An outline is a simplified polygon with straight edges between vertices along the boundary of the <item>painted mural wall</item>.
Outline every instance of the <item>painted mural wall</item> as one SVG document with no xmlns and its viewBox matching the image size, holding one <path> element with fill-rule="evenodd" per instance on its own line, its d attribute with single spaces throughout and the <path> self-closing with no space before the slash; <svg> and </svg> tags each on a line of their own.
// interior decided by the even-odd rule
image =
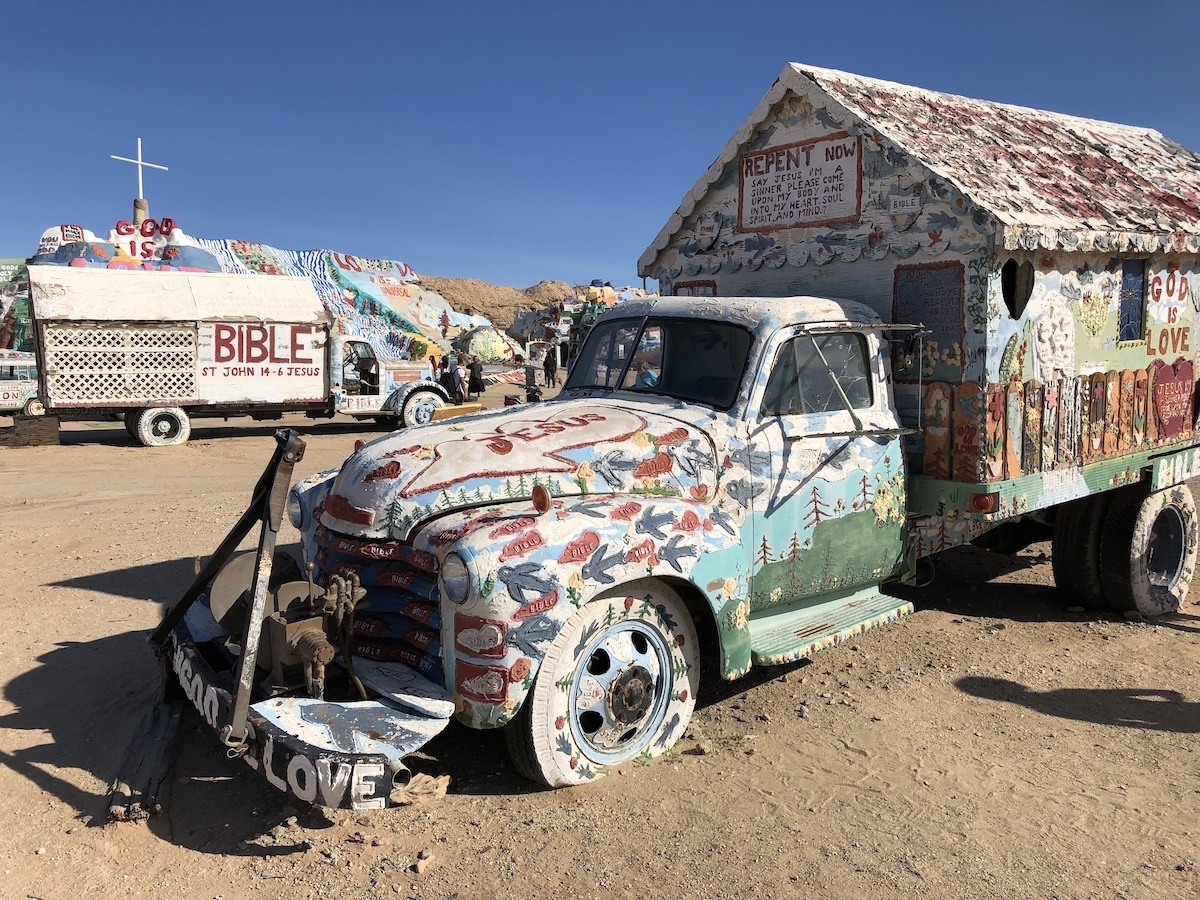
<svg viewBox="0 0 1200 900">
<path fill-rule="evenodd" d="M 1028 295 L 1005 284 L 1004 267 L 993 266 L 988 277 L 988 306 L 983 377 L 942 381 L 929 360 L 921 360 L 922 374 L 932 379 L 924 385 L 922 412 L 926 426 L 922 470 L 925 475 L 967 481 L 995 481 L 1064 470 L 1182 440 L 1195 431 L 1196 329 L 1200 300 L 1195 257 L 1154 257 L 1048 253 L 1015 255 L 1004 260 L 1014 270 L 1024 266 L 1032 278 Z"/>
<path fill-rule="evenodd" d="M 0 349 L 32 353 L 34 341 L 30 324 L 28 275 L 25 259 L 0 259 Z"/>
<path fill-rule="evenodd" d="M 941 378 L 960 378 L 964 366 L 973 363 L 982 375 L 982 339 L 986 316 L 986 273 L 980 259 L 995 232 L 995 221 L 950 185 L 861 123 L 840 118 L 815 90 L 803 96 L 789 94 L 780 101 L 656 259 L 656 274 L 663 294 L 774 296 L 807 293 L 853 299 L 871 306 L 885 321 L 908 316 L 919 309 L 933 331 L 925 349 L 932 372 Z"/>
<path fill-rule="evenodd" d="M 172 219 L 147 220 L 136 227 L 123 220 L 103 239 L 77 225 L 61 225 L 46 231 L 29 265 L 57 265 L 115 269 L 301 276 L 309 278 L 333 318 L 335 333 L 367 340 L 383 360 L 423 359 L 430 351 L 440 355 L 451 348 L 444 332 L 490 325 L 486 318 L 455 313 L 440 295 L 419 286 L 414 270 L 405 262 L 369 259 L 327 250 L 284 250 L 246 241 L 198 239 L 183 232 Z"/>
</svg>

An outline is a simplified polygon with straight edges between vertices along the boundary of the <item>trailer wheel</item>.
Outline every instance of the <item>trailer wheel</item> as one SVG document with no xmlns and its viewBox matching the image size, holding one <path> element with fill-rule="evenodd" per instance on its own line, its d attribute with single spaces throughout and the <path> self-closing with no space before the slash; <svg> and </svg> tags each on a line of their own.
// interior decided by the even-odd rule
<svg viewBox="0 0 1200 900">
<path fill-rule="evenodd" d="M 166 408 L 153 408 L 142 411 L 137 418 L 137 438 L 145 446 L 165 446 L 185 443 L 190 435 L 190 421 L 185 411 L 179 408 L 170 407 Z"/>
<path fill-rule="evenodd" d="M 553 787 L 578 784 L 603 776 L 607 768 L 638 757 L 654 757 L 670 749 L 686 730 L 694 707 L 700 676 L 696 630 L 688 609 L 676 593 L 653 579 L 641 579 L 602 596 L 577 611 L 553 640 L 522 709 L 505 730 L 510 755 L 518 771 L 526 777 Z"/>
<path fill-rule="evenodd" d="M 1129 486 L 1116 492 L 1105 523 L 1101 548 L 1101 571 L 1109 604 L 1118 611 L 1135 610 L 1145 616 L 1157 616 L 1177 610 L 1187 596 L 1196 565 L 1198 524 L 1195 500 L 1187 484 L 1181 484 L 1151 493 L 1145 485 Z"/>
<path fill-rule="evenodd" d="M 30 398 L 25 404 L 22 410 L 23 415 L 36 417 L 45 415 L 45 407 L 41 400 L 34 398 Z"/>
<path fill-rule="evenodd" d="M 444 399 L 435 392 L 428 390 L 416 390 L 405 399 L 402 409 L 401 418 L 405 426 L 410 427 L 427 424 L 431 421 L 435 410 L 445 405 Z"/>
<path fill-rule="evenodd" d="M 140 440 L 138 433 L 138 421 L 143 412 L 142 410 L 131 410 L 124 413 L 122 418 L 125 429 L 130 436 L 136 440 Z"/>
<path fill-rule="evenodd" d="M 1111 497 L 1106 492 L 1068 502 L 1060 506 L 1056 516 L 1052 546 L 1052 571 L 1061 602 L 1092 607 L 1103 607 L 1107 601 L 1101 571 L 1101 537 Z"/>
</svg>

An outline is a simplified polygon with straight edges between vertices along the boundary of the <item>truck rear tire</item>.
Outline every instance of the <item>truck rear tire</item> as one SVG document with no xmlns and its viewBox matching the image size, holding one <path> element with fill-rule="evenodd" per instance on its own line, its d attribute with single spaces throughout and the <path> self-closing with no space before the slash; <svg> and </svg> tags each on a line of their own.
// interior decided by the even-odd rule
<svg viewBox="0 0 1200 900">
<path fill-rule="evenodd" d="M 1054 578 L 1060 601 L 1066 604 L 1093 607 L 1106 606 L 1106 597 L 1101 571 L 1101 538 L 1111 496 L 1104 493 L 1068 502 L 1059 507 L 1055 522 L 1051 559 Z"/>
<path fill-rule="evenodd" d="M 521 710 L 504 731 L 513 764 L 523 776 L 552 787 L 580 784 L 601 777 L 607 769 L 635 758 L 652 758 L 670 749 L 686 731 L 695 703 L 700 677 L 698 637 L 688 608 L 674 591 L 653 579 L 641 579 L 611 591 L 583 606 L 569 619 L 550 646 Z"/>
<path fill-rule="evenodd" d="M 402 409 L 401 419 L 406 427 L 414 427 L 427 424 L 432 420 L 433 411 L 445 405 L 443 398 L 435 392 L 428 390 L 416 390 L 405 399 Z"/>
<path fill-rule="evenodd" d="M 1181 484 L 1152 492 L 1143 483 L 1116 490 L 1104 527 L 1101 548 L 1101 572 L 1109 605 L 1117 611 L 1135 610 L 1144 616 L 1157 616 L 1176 611 L 1186 598 L 1196 566 L 1198 529 L 1195 499 L 1187 485 Z"/>
<path fill-rule="evenodd" d="M 137 420 L 137 438 L 145 446 L 166 446 L 186 443 L 190 434 L 190 421 L 184 409 L 174 407 L 146 409 L 140 413 Z"/>
<path fill-rule="evenodd" d="M 22 410 L 22 414 L 26 416 L 35 417 L 43 416 L 45 413 L 45 407 L 41 400 L 34 398 L 30 398 L 25 404 Z"/>
</svg>

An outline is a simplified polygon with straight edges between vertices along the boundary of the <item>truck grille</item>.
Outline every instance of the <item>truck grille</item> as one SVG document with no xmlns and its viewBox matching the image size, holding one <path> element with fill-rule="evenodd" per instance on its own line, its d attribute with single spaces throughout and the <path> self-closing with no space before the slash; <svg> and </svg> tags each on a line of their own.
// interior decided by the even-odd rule
<svg viewBox="0 0 1200 900">
<path fill-rule="evenodd" d="M 429 680 L 444 686 L 444 673 L 441 656 L 440 616 L 435 557 L 399 541 L 373 541 L 347 537 L 319 525 L 315 535 L 319 549 L 315 562 L 321 584 L 326 584 L 330 577 L 356 574 L 367 593 L 356 609 L 351 653 L 368 659 L 408 665 Z"/>
</svg>

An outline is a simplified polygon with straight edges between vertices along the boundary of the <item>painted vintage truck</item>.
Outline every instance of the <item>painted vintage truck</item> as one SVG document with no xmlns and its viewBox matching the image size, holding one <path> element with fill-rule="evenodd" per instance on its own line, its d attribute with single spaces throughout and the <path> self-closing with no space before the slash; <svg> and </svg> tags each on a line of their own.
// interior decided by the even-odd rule
<svg viewBox="0 0 1200 900">
<path fill-rule="evenodd" d="M 882 590 L 888 582 L 912 581 L 921 559 L 970 540 L 993 538 L 1008 548 L 1052 535 L 1056 577 L 1069 602 L 1101 602 L 1153 616 L 1177 608 L 1186 594 L 1196 563 L 1198 519 L 1185 480 L 1200 472 L 1189 401 L 1180 429 L 1160 429 L 1108 454 L 1070 414 L 1054 433 L 1065 449 L 1061 466 L 994 482 L 924 475 L 918 455 L 936 452 L 946 418 L 901 416 L 894 403 L 892 368 L 922 357 L 920 323 L 884 324 L 866 304 L 809 297 L 753 299 L 675 297 L 629 302 L 602 316 L 591 331 L 560 395 L 553 400 L 400 431 L 359 447 L 339 469 L 304 479 L 289 490 L 286 511 L 300 534 L 298 559 L 273 554 L 283 497 L 303 444 L 284 431 L 247 514 L 153 636 L 169 673 L 230 748 L 280 789 L 306 802 L 360 808 L 385 806 L 406 781 L 405 759 L 455 719 L 475 729 L 503 728 L 517 770 L 551 787 L 587 783 L 625 761 L 662 755 L 685 734 L 702 677 L 736 678 L 754 666 L 793 662 L 907 614 L 913 607 Z M 962 413 L 975 432 L 958 432 L 961 454 L 996 431 L 985 391 Z M 263 522 L 259 552 L 224 562 L 256 520 Z M 1069 409 L 1087 407 L 1092 382 L 1077 382 Z"/>
<path fill-rule="evenodd" d="M 310 280 L 299 276 L 98 269 L 55 265 L 30 265 L 29 272 L 33 330 L 40 382 L 37 403 L 63 420 L 123 419 L 128 433 L 147 447 L 186 443 L 193 418 L 245 416 L 276 420 L 286 413 L 302 413 L 312 418 L 328 418 L 340 413 L 360 419 L 373 418 L 391 427 L 428 421 L 449 399 L 443 388 L 428 379 L 428 363 L 381 359 L 367 339 L 338 331 Z"/>
<path fill-rule="evenodd" d="M 27 415 L 41 415 L 44 411 L 37 395 L 37 372 L 36 361 L 33 354 L 10 350 L 0 349 L 0 415 L 22 414 Z"/>
</svg>

